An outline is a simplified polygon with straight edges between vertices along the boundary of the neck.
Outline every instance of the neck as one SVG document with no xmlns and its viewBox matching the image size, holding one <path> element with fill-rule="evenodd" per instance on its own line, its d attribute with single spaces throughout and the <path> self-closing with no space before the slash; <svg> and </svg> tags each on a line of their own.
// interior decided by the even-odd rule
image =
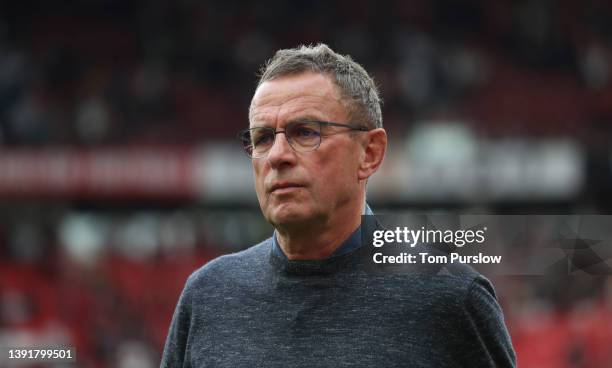
<svg viewBox="0 0 612 368">
<path fill-rule="evenodd" d="M 364 200 L 358 204 L 349 207 L 334 214 L 333 218 L 321 219 L 308 225 L 303 224 L 289 228 L 278 227 L 276 230 L 277 234 L 277 240 L 282 250 L 289 260 L 320 260 L 329 257 L 360 225 L 365 206 Z"/>
</svg>

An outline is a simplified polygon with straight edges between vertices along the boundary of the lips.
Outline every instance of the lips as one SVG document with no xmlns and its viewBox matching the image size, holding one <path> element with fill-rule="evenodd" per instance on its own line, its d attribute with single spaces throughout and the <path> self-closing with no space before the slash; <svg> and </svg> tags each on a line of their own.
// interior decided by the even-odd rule
<svg viewBox="0 0 612 368">
<path fill-rule="evenodd" d="M 271 193 L 276 191 L 280 192 L 284 191 L 288 191 L 292 189 L 304 187 L 304 185 L 299 184 L 295 183 L 281 182 L 282 183 L 277 183 L 271 186 L 269 192 Z"/>
</svg>

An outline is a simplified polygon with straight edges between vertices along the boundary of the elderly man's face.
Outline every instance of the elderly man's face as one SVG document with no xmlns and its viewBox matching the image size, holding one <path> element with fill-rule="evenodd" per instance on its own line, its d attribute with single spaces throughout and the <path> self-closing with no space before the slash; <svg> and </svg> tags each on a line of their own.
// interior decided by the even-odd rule
<svg viewBox="0 0 612 368">
<path fill-rule="evenodd" d="M 329 127 L 328 131 L 341 133 L 323 137 L 319 148 L 310 152 L 296 152 L 290 147 L 284 134 L 278 134 L 272 147 L 265 158 L 253 159 L 255 187 L 261 208 L 266 219 L 276 226 L 285 226 L 298 225 L 314 220 L 326 221 L 336 212 L 353 201 L 360 200 L 358 174 L 359 160 L 361 156 L 358 141 L 343 128 L 336 129 Z M 345 107 L 341 102 L 338 89 L 329 77 L 318 73 L 307 72 L 301 74 L 282 77 L 263 83 L 256 91 L 251 104 L 250 115 L 250 127 L 267 126 L 281 131 L 290 122 L 308 120 L 348 123 L 349 117 Z"/>
</svg>

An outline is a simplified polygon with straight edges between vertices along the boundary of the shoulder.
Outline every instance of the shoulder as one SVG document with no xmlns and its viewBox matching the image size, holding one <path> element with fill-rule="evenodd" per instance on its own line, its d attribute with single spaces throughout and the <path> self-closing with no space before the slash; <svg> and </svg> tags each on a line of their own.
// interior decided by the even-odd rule
<svg viewBox="0 0 612 368">
<path fill-rule="evenodd" d="M 403 264 L 390 267 L 386 265 L 382 274 L 378 274 L 374 281 L 368 279 L 372 276 L 365 274 L 366 283 L 376 282 L 378 286 L 402 299 L 413 300 L 417 297 L 421 304 L 432 306 L 448 306 L 449 308 L 462 309 L 467 305 L 471 305 L 473 301 L 485 298 L 496 299 L 494 288 L 489 280 L 468 264 L 444 262 L 436 263 L 420 262 L 413 264 Z M 409 250 L 414 255 L 420 258 L 420 252 L 435 256 L 448 255 L 438 247 L 427 245 L 420 245 Z"/>
<path fill-rule="evenodd" d="M 265 268 L 265 263 L 267 262 L 273 239 L 269 238 L 242 251 L 221 256 L 210 261 L 192 273 L 189 277 L 186 284 L 186 289 L 196 287 L 206 283 L 220 283 L 225 284 L 229 281 L 233 280 L 242 279 L 249 276 L 254 276 L 253 274 Z"/>
<path fill-rule="evenodd" d="M 495 300 L 496 296 L 494 288 L 491 282 L 479 272 L 469 265 L 460 263 L 453 263 L 451 264 L 446 264 L 438 270 L 433 278 L 437 291 L 455 298 L 455 302 L 461 305 L 465 308 L 470 306 L 476 300 L 484 299 Z"/>
<path fill-rule="evenodd" d="M 493 284 L 483 275 L 468 264 L 458 263 L 443 263 L 436 265 L 432 265 L 430 269 L 424 270 L 420 276 L 423 282 L 423 292 L 427 297 L 437 301 L 446 306 L 469 316 L 480 315 L 488 315 L 497 318 L 502 316 Z M 438 247 L 427 245 L 420 248 L 430 254 L 437 255 L 446 254 Z"/>
<path fill-rule="evenodd" d="M 420 244 L 409 251 L 419 259 L 416 265 L 408 265 L 409 275 L 422 280 L 426 284 L 437 291 L 443 291 L 462 294 L 466 294 L 476 285 L 490 285 L 486 287 L 492 290 L 489 281 L 470 265 L 458 262 L 449 262 L 449 254 L 442 248 L 428 244 Z M 441 256 L 443 261 L 435 262 L 421 262 L 421 254 L 431 257 L 437 257 Z"/>
</svg>

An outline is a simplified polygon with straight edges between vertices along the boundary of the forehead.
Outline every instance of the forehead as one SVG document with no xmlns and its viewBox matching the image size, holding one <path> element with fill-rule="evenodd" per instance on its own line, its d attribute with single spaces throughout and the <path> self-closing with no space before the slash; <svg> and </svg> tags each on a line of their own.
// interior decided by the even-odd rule
<svg viewBox="0 0 612 368">
<path fill-rule="evenodd" d="M 276 125 L 295 120 L 308 118 L 329 121 L 343 121 L 348 116 L 338 88 L 329 76 L 320 73 L 309 72 L 296 75 L 285 76 L 262 83 L 257 89 L 251 102 L 249 113 L 250 125 Z"/>
</svg>

